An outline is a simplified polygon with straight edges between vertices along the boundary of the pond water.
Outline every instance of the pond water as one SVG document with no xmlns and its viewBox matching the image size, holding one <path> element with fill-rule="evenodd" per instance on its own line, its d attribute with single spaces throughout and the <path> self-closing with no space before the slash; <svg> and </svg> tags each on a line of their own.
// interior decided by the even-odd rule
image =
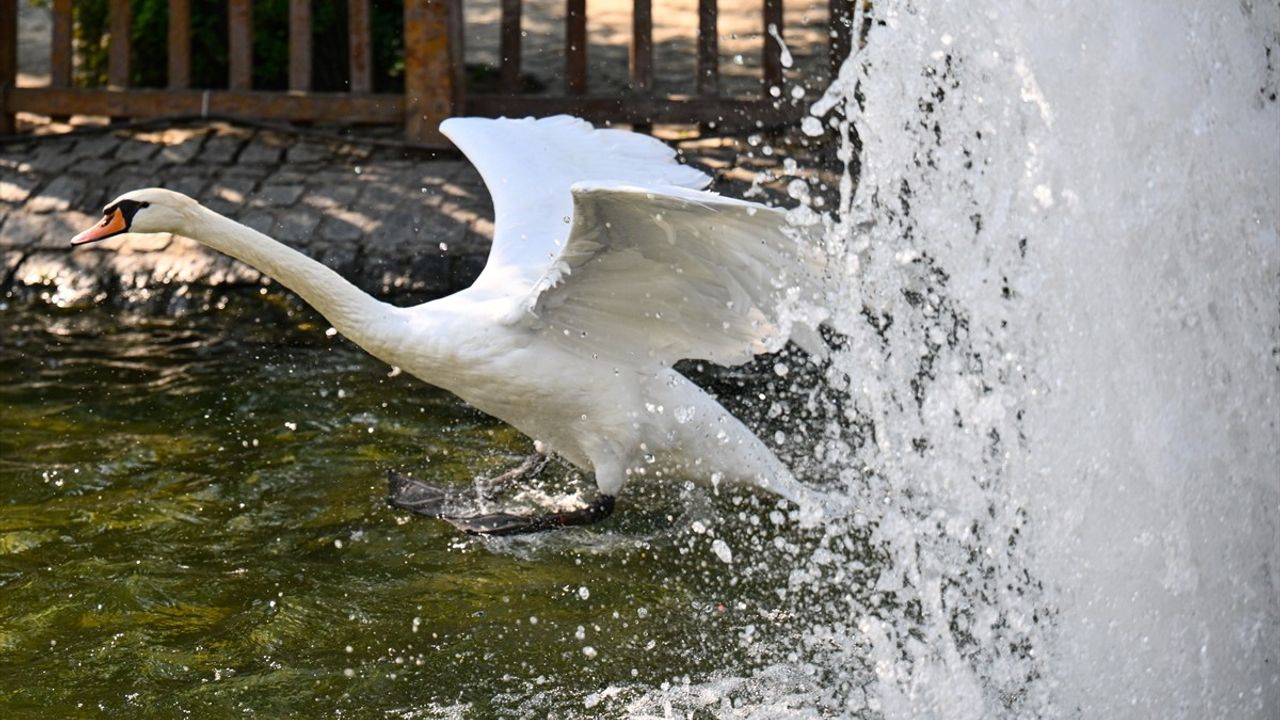
<svg viewBox="0 0 1280 720">
<path fill-rule="evenodd" d="M 800 130 L 846 170 L 834 184 L 782 162 L 796 223 L 822 223 L 833 284 L 828 300 L 835 349 L 821 367 L 782 356 L 736 371 L 685 368 L 760 432 L 807 483 L 840 495 L 857 511 L 814 531 L 799 532 L 771 497 L 632 484 L 605 524 L 528 538 L 481 541 L 385 507 L 383 474 L 392 467 L 460 486 L 519 461 L 528 440 L 446 395 L 372 361 L 278 293 L 240 295 L 156 317 L 117 309 L 66 310 L 15 303 L 0 315 L 0 715 L 44 717 L 104 712 L 145 716 L 554 717 L 1163 718 L 1274 718 L 1280 705 L 1280 191 L 1280 7 L 1273 3 L 935 2 L 874 2 L 867 43 L 813 105 Z M 583 481 L 561 466 L 547 480 L 553 494 Z M 777 156 L 765 132 L 748 138 L 742 152 Z"/>
<path fill-rule="evenodd" d="M 8 711 L 58 717 L 96 711 L 206 717 L 250 710 L 265 715 L 532 716 L 592 711 L 626 714 L 635 691 L 741 673 L 770 658 L 769 641 L 791 622 L 775 581 L 805 538 L 776 533 L 771 499 L 754 495 L 710 495 L 686 488 L 630 486 L 614 518 L 598 526 L 523 538 L 469 539 L 443 523 L 386 507 L 384 471 L 392 467 L 458 486 L 517 462 L 530 446 L 521 435 L 440 391 L 389 369 L 340 338 L 327 337 L 319 317 L 272 296 L 234 295 L 211 308 L 160 318 L 106 309 L 5 308 L 0 314 L 0 697 Z M 700 698 L 711 708 L 751 694 L 741 688 Z M 551 484 L 566 490 L 582 480 L 563 466 L 552 472 Z"/>
</svg>

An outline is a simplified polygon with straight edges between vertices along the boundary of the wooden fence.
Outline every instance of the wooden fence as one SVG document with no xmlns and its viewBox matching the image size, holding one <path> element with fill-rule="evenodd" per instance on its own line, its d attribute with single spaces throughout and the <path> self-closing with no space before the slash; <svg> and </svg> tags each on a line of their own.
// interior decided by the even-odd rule
<svg viewBox="0 0 1280 720">
<path fill-rule="evenodd" d="M 587 0 L 566 0 L 565 66 L 567 95 L 520 95 L 522 0 L 501 0 L 499 93 L 467 93 L 463 69 L 463 20 L 461 0 L 404 0 L 404 92 L 393 94 L 372 92 L 370 0 L 347 0 L 350 92 L 316 92 L 311 89 L 312 33 L 311 0 L 290 0 L 288 91 L 263 91 L 251 89 L 253 4 L 250 0 L 228 0 L 228 76 L 226 89 L 191 89 L 190 0 L 168 0 L 168 88 L 129 88 L 131 0 L 110 0 L 106 88 L 72 87 L 72 0 L 52 0 L 51 79 L 47 87 L 16 87 L 17 0 L 0 0 L 0 133 L 15 132 L 14 114 L 22 111 L 52 116 L 91 115 L 134 118 L 185 115 L 212 115 L 274 120 L 402 125 L 408 142 L 434 146 L 445 143 L 438 133 L 438 122 L 453 115 L 516 116 L 572 113 L 595 121 L 647 125 L 655 123 L 715 123 L 724 128 L 788 122 L 798 118 L 803 108 L 770 96 L 769 88 L 784 84 L 782 56 L 783 0 L 764 0 L 761 22 L 764 40 L 760 95 L 728 98 L 720 93 L 716 0 L 699 0 L 695 95 L 659 95 L 653 89 L 654 48 L 651 0 L 634 0 L 629 66 L 630 90 L 621 94 L 591 95 L 587 83 Z M 850 51 L 855 0 L 830 0 L 830 60 L 833 71 Z"/>
</svg>

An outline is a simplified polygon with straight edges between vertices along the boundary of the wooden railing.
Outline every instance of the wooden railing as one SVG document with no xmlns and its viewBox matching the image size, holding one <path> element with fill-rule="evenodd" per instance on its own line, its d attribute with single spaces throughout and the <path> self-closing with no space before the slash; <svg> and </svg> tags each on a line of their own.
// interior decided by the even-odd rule
<svg viewBox="0 0 1280 720">
<path fill-rule="evenodd" d="M 599 122 L 610 121 L 645 126 L 657 123 L 713 125 L 725 130 L 795 121 L 802 115 L 804 107 L 770 95 L 770 89 L 784 85 L 783 51 L 779 41 L 784 29 L 782 0 L 764 0 L 762 22 L 763 38 L 761 90 L 758 96 L 723 96 L 720 91 L 720 66 L 717 0 L 699 0 L 696 51 L 696 89 L 694 95 L 657 95 L 653 89 L 654 50 L 651 0 L 633 0 L 632 31 L 629 59 L 629 91 L 621 94 L 595 95 L 588 93 L 587 68 L 586 0 L 566 0 L 566 96 L 521 95 L 516 92 L 520 78 L 521 0 L 502 0 L 500 91 L 488 94 L 466 93 L 464 107 L 468 114 L 491 116 L 543 115 L 566 112 Z M 850 52 L 856 0 L 828 0 L 830 40 L 828 51 L 832 75 Z"/>
<path fill-rule="evenodd" d="M 43 88 L 16 87 L 16 0 L 0 0 L 0 93 L 0 133 L 14 132 L 14 114 L 21 111 L 58 116 L 77 114 L 119 117 L 146 117 L 180 115 L 213 115 L 275 120 L 386 124 L 402 124 L 409 141 L 432 145 L 443 143 L 436 130 L 439 122 L 456 112 L 461 88 L 461 42 L 453 37 L 459 28 L 460 0 L 404 0 L 406 91 L 402 94 L 372 93 L 370 0 L 347 0 L 351 92 L 311 92 L 311 0 L 290 0 L 288 92 L 252 91 L 252 1 L 230 0 L 228 7 L 228 89 L 190 89 L 191 69 L 190 0 L 169 0 L 168 87 L 163 89 L 130 88 L 129 83 L 131 4 L 129 0 L 110 0 L 110 38 L 106 88 L 71 88 L 71 0 L 54 0 L 50 85 Z"/>
<path fill-rule="evenodd" d="M 467 93 L 464 86 L 461 0 L 404 0 L 404 94 L 373 93 L 370 0 L 346 0 L 350 92 L 313 92 L 311 0 L 291 0 L 289 10 L 288 91 L 252 90 L 252 1 L 228 0 L 228 76 L 226 89 L 191 89 L 190 0 L 169 0 L 168 53 L 168 88 L 129 88 L 131 0 L 110 0 L 107 82 L 106 88 L 72 88 L 72 0 L 52 0 L 51 79 L 47 87 L 16 87 L 17 0 L 0 0 L 0 133 L 15 132 L 14 114 L 22 111 L 52 116 L 91 115 L 133 118 L 184 115 L 212 115 L 274 120 L 403 125 L 407 141 L 427 145 L 442 145 L 438 123 L 451 115 L 517 116 L 571 113 L 596 121 L 634 124 L 683 123 L 732 127 L 797 120 L 804 108 L 770 95 L 769 89 L 784 83 L 782 59 L 783 0 L 764 0 L 761 94 L 728 98 L 720 94 L 717 0 L 699 0 L 695 95 L 655 94 L 652 0 L 634 0 L 628 92 L 595 96 L 588 92 L 587 0 L 566 0 L 565 96 L 520 95 L 522 0 L 501 0 L 499 92 Z M 830 64 L 834 70 L 851 49 L 854 0 L 830 0 Z"/>
</svg>

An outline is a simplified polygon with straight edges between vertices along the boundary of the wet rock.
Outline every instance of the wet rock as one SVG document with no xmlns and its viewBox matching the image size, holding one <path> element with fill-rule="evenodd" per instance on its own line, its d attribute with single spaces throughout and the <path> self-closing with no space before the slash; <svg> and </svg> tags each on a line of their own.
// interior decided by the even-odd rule
<svg viewBox="0 0 1280 720">
<path fill-rule="evenodd" d="M 167 233 L 129 233 L 102 242 L 103 246 L 112 241 L 118 242 L 113 251 L 122 255 L 162 252 L 173 241 L 174 235 Z"/>
<path fill-rule="evenodd" d="M 115 155 L 117 160 L 127 163 L 137 163 L 145 161 L 157 154 L 161 147 L 158 143 L 138 140 L 128 140 L 121 144 Z"/>
<path fill-rule="evenodd" d="M 164 252 L 137 256 L 139 264 L 144 262 L 155 282 L 170 284 L 180 283 L 216 286 L 230 284 L 235 285 L 252 284 L 260 281 L 262 274 L 238 261 L 209 249 L 192 239 L 176 236 Z"/>
<path fill-rule="evenodd" d="M 103 203 L 111 201 L 123 194 L 131 191 L 155 186 L 159 178 L 155 173 L 144 173 L 137 169 L 130 169 L 113 174 L 111 182 L 102 185 L 106 191 L 102 198 Z"/>
<path fill-rule="evenodd" d="M 301 208 L 282 212 L 277 217 L 275 237 L 280 240 L 296 242 L 304 242 L 311 239 L 321 219 L 316 213 Z"/>
<path fill-rule="evenodd" d="M 313 207 L 323 209 L 352 207 L 361 189 L 358 184 L 338 182 L 336 178 L 328 177 L 321 177 L 313 181 L 302 199 L 304 203 Z"/>
<path fill-rule="evenodd" d="M 166 146 L 160 151 L 159 159 L 167 163 L 184 164 L 192 161 L 198 154 L 204 143 L 206 135 L 202 133 L 187 138 L 179 142 Z"/>
<path fill-rule="evenodd" d="M 283 154 L 283 148 L 275 143 L 259 137 L 244 147 L 236 162 L 246 165 L 279 165 Z"/>
<path fill-rule="evenodd" d="M 65 169 L 75 161 L 79 155 L 73 151 L 75 143 L 71 142 L 45 141 L 38 145 L 33 153 L 28 156 L 28 163 L 32 171 L 44 174 L 51 174 L 60 172 Z"/>
<path fill-rule="evenodd" d="M 264 210 L 254 209 L 246 212 L 239 218 L 240 222 L 253 229 L 269 236 L 275 231 L 277 222 L 275 216 Z"/>
<path fill-rule="evenodd" d="M 77 233 L 93 225 L 97 218 L 78 212 L 72 211 L 63 213 L 45 214 L 13 214 L 7 217 L 0 233 L 5 247 L 20 249 L 68 249 L 70 240 Z"/>
<path fill-rule="evenodd" d="M 35 178 L 29 175 L 8 172 L 0 173 L 0 202 L 11 203 L 23 203 L 37 184 Z"/>
<path fill-rule="evenodd" d="M 81 205 L 85 191 L 85 181 L 72 176 L 63 175 L 56 178 L 42 189 L 36 196 L 29 199 L 26 204 L 26 211 L 33 213 L 46 213 L 66 210 Z"/>
<path fill-rule="evenodd" d="M 360 213 L 339 209 L 327 211 L 317 231 L 319 237 L 326 241 L 333 241 L 343 243 L 351 243 L 360 239 L 364 236 L 366 229 L 372 225 L 372 221 Z"/>
<path fill-rule="evenodd" d="M 470 165 L 464 161 L 458 160 L 439 160 L 430 164 L 430 170 L 425 172 L 419 166 L 415 183 L 421 187 L 428 187 L 450 181 L 460 174 L 469 171 Z"/>
<path fill-rule="evenodd" d="M 264 182 L 269 185 L 293 186 L 306 187 L 312 180 L 314 173 L 310 173 L 294 168 L 284 167 L 270 174 Z"/>
<path fill-rule="evenodd" d="M 47 223 L 47 217 L 14 212 L 7 215 L 4 222 L 0 227 L 0 236 L 3 240 L 5 247 L 12 248 L 25 249 L 33 245 L 42 234 Z"/>
<path fill-rule="evenodd" d="M 11 281 L 12 274 L 25 257 L 26 253 L 17 249 L 5 248 L 0 248 L 0 281 L 7 285 Z"/>
<path fill-rule="evenodd" d="M 232 135 L 220 135 L 207 139 L 198 156 L 201 162 L 217 164 L 228 164 L 234 160 L 245 142 L 243 138 Z"/>
<path fill-rule="evenodd" d="M 256 188 L 257 180 L 249 176 L 227 174 L 215 178 L 206 194 L 208 199 L 205 204 L 215 211 L 225 213 L 236 213 L 246 204 Z"/>
<path fill-rule="evenodd" d="M 251 200 L 254 205 L 272 207 L 287 207 L 292 205 L 300 198 L 305 188 L 301 185 L 272 185 L 265 185 L 256 192 Z"/>
<path fill-rule="evenodd" d="M 328 147 L 323 144 L 303 141 L 292 146 L 287 152 L 287 160 L 291 163 L 314 163 L 330 159 L 333 153 Z"/>
<path fill-rule="evenodd" d="M 115 277 L 113 273 L 105 269 L 109 258 L 108 254 L 95 252 L 73 253 L 62 251 L 41 251 L 32 253 L 26 257 L 13 274 L 13 284 L 34 288 L 43 287 L 48 291 L 48 300 L 56 304 L 65 306 L 85 303 L 100 291 L 107 279 Z"/>
<path fill-rule="evenodd" d="M 360 270 L 357 266 L 357 257 L 359 245 L 353 242 L 331 242 L 319 241 L 311 244 L 307 249 L 308 256 L 335 270 L 346 275 L 358 275 L 354 280 L 360 281 Z"/>
<path fill-rule="evenodd" d="M 113 160 L 98 158 L 90 158 L 79 160 L 68 166 L 67 171 L 76 175 L 88 178 L 92 181 L 101 182 L 108 178 L 120 163 Z"/>
<path fill-rule="evenodd" d="M 72 151 L 79 162 L 86 160 L 103 158 L 114 153 L 119 148 L 123 141 L 113 133 L 104 132 L 85 136 L 77 140 Z"/>
<path fill-rule="evenodd" d="M 169 173 L 164 180 L 161 186 L 197 199 L 201 198 L 209 182 L 207 178 L 197 172 L 192 172 L 185 169 Z"/>
<path fill-rule="evenodd" d="M 376 184 L 371 184 L 365 188 L 362 195 L 361 202 L 362 207 L 373 213 L 387 213 L 400 204 L 405 195 L 401 189 Z"/>
</svg>

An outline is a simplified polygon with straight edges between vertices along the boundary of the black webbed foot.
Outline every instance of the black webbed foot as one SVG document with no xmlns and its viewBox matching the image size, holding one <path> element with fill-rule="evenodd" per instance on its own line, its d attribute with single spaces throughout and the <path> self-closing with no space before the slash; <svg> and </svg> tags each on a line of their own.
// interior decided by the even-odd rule
<svg viewBox="0 0 1280 720">
<path fill-rule="evenodd" d="M 465 514 L 464 508 L 474 507 L 478 501 L 491 499 L 506 487 L 537 476 L 548 464 L 547 456 L 535 452 L 518 466 L 498 476 L 466 489 L 441 488 L 393 471 L 388 472 L 388 505 L 418 514 L 440 518 L 468 534 L 497 536 L 536 533 L 562 527 L 594 523 L 608 517 L 614 509 L 614 496 L 601 495 L 584 507 L 564 512 L 526 515 L 504 512 Z"/>
<path fill-rule="evenodd" d="M 467 516 L 440 515 L 439 517 L 467 534 L 497 536 L 536 533 L 569 526 L 591 524 L 604 519 L 613 512 L 615 501 L 613 496 L 601 495 L 585 507 L 565 512 L 535 515 L 520 515 L 502 512 Z"/>
<path fill-rule="evenodd" d="M 505 490 L 523 481 L 531 480 L 539 476 L 549 463 L 549 456 L 536 452 L 526 457 L 519 465 L 494 477 L 477 481 L 477 494 L 484 499 L 492 499 Z"/>
<path fill-rule="evenodd" d="M 389 505 L 419 514 L 439 517 L 451 506 L 456 507 L 457 502 L 461 497 L 457 491 L 450 491 L 392 471 L 387 473 L 388 491 L 387 501 Z"/>
</svg>

